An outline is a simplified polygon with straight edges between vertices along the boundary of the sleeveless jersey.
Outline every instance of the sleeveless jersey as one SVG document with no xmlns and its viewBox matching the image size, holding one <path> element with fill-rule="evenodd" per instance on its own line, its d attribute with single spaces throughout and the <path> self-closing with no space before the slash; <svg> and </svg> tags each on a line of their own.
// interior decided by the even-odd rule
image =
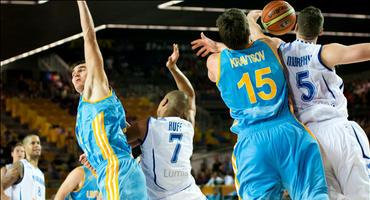
<svg viewBox="0 0 370 200">
<path fill-rule="evenodd" d="M 45 188 L 44 175 L 39 168 L 36 168 L 30 164 L 27 160 L 23 159 L 19 161 L 22 162 L 23 166 L 23 177 L 20 183 L 13 185 L 12 196 L 12 200 L 45 200 Z"/>
<path fill-rule="evenodd" d="M 283 43 L 279 48 L 283 57 L 284 62 L 288 70 L 290 87 L 294 102 L 294 111 L 299 120 L 306 124 L 313 122 L 318 122 L 336 118 L 348 118 L 347 107 L 347 101 L 343 93 L 343 80 L 336 74 L 334 69 L 330 69 L 323 64 L 321 60 L 321 52 L 322 46 L 317 44 L 309 43 L 299 40 L 295 40 L 294 42 L 288 43 Z"/>
<path fill-rule="evenodd" d="M 261 40 L 257 40 L 246 48 L 241 50 L 235 50 L 225 49 L 220 53 L 219 70 L 219 77 L 216 83 L 221 94 L 222 99 L 230 110 L 230 114 L 234 121 L 231 131 L 238 134 L 246 128 L 265 121 L 272 120 L 278 117 L 289 113 L 288 98 L 288 92 L 286 80 L 284 74 L 283 68 L 278 57 L 268 44 Z"/>
<path fill-rule="evenodd" d="M 192 125 L 190 122 L 178 117 L 166 117 L 162 118 L 148 118 L 147 132 L 144 140 L 141 146 L 142 155 L 141 156 L 141 166 L 146 177 L 146 181 L 148 194 L 151 199 L 161 199 L 182 191 L 190 187 L 195 181 L 191 174 L 191 167 L 190 158 L 193 152 L 193 142 L 194 130 Z"/>
<path fill-rule="evenodd" d="M 92 200 L 96 200 L 99 194 L 99 189 L 97 183 L 97 179 L 95 175 L 87 168 L 84 166 L 82 166 L 82 167 L 84 171 L 84 177 L 82 187 L 77 190 L 70 193 L 66 200 L 78 200 L 83 199 Z"/>
<path fill-rule="evenodd" d="M 105 164 L 113 161 L 120 157 L 131 155 L 131 149 L 127 142 L 127 140 L 122 130 L 126 127 L 125 114 L 122 104 L 113 91 L 111 91 L 110 95 L 98 101 L 92 102 L 86 100 L 81 96 L 80 98 L 76 123 L 76 135 L 79 145 L 86 155 L 92 167 L 98 170 L 100 165 L 104 162 Z"/>
</svg>

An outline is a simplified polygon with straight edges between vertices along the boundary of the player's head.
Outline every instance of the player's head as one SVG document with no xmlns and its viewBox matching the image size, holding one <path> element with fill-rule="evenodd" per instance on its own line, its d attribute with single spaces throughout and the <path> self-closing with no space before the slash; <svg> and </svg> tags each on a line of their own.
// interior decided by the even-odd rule
<svg viewBox="0 0 370 200">
<path fill-rule="evenodd" d="M 229 48 L 237 50 L 238 49 L 244 49 L 248 43 L 249 41 L 250 32 L 249 27 L 245 13 L 241 10 L 239 9 L 233 8 L 227 10 L 217 18 L 216 24 L 219 30 L 219 34 L 223 43 Z"/>
<path fill-rule="evenodd" d="M 41 151 L 42 149 L 39 137 L 40 136 L 33 134 L 29 135 L 27 135 L 23 140 L 23 145 L 25 149 L 26 154 L 26 158 L 29 159 L 38 159 L 41 155 Z"/>
<path fill-rule="evenodd" d="M 86 79 L 87 75 L 87 71 L 86 64 L 85 62 L 79 62 L 75 64 L 72 73 L 72 82 L 74 86 L 76 91 L 81 94 L 83 92 Z"/>
<path fill-rule="evenodd" d="M 311 40 L 315 39 L 321 34 L 323 30 L 324 18 L 322 14 L 320 9 L 312 6 L 310 6 L 305 8 L 299 13 L 296 28 L 296 32 L 304 39 Z"/>
<path fill-rule="evenodd" d="M 166 95 L 162 100 L 159 105 L 157 109 L 157 116 L 160 117 L 164 117 L 175 116 L 183 118 L 186 118 L 186 114 L 188 107 L 188 96 L 183 92 L 178 90 L 174 90 L 166 94 Z"/>
<path fill-rule="evenodd" d="M 11 155 L 13 160 L 13 164 L 14 163 L 20 160 L 25 158 L 25 150 L 22 143 L 20 142 L 17 143 L 13 146 L 11 148 Z"/>
</svg>

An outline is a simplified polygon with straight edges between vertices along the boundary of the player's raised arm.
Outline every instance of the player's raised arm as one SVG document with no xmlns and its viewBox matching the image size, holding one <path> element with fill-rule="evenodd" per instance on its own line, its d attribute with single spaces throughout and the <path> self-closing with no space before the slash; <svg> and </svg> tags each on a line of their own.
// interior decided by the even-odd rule
<svg viewBox="0 0 370 200">
<path fill-rule="evenodd" d="M 174 78 L 176 83 L 179 90 L 184 92 L 188 97 L 188 111 L 187 116 L 192 124 L 194 125 L 195 121 L 196 108 L 195 99 L 196 97 L 195 92 L 190 82 L 177 66 L 176 63 L 178 59 L 180 54 L 179 53 L 178 45 L 177 44 L 173 44 L 173 53 L 169 57 L 167 62 L 166 65 L 169 70 Z"/>
<path fill-rule="evenodd" d="M 262 11 L 260 10 L 251 10 L 247 15 L 247 20 L 249 25 L 250 33 L 250 39 L 254 41 L 260 39 L 265 38 L 269 38 L 273 42 L 274 46 L 279 47 L 279 45 L 283 42 L 281 39 L 274 37 L 270 37 L 264 34 L 261 28 L 257 23 L 258 18 L 261 17 Z"/>
<path fill-rule="evenodd" d="M 331 68 L 333 68 L 337 65 L 343 64 L 347 64 L 361 62 L 370 60 L 370 43 L 366 43 L 351 45 L 348 46 L 336 43 L 331 43 L 333 44 L 328 44 L 323 46 L 321 53 L 321 57 L 324 64 Z"/>
<path fill-rule="evenodd" d="M 205 36 L 205 35 L 202 31 L 201 33 L 201 38 L 193 41 L 191 43 L 193 51 L 194 50 L 200 48 L 197 52 L 196 55 L 199 56 L 204 57 L 208 55 L 210 53 L 216 53 L 221 52 L 223 49 L 228 48 L 223 43 L 215 41 Z"/>
<path fill-rule="evenodd" d="M 84 171 L 82 167 L 77 167 L 68 175 L 58 190 L 54 199 L 55 200 L 64 200 L 68 195 L 70 193 L 77 190 L 79 186 L 79 185 L 84 178 Z"/>
<path fill-rule="evenodd" d="M 84 42 L 84 49 L 86 66 L 87 74 L 86 81 L 83 93 L 85 99 L 91 100 L 95 100 L 103 98 L 109 94 L 109 85 L 107 77 L 104 70 L 102 54 L 101 53 L 97 41 L 96 35 L 95 33 L 93 20 L 88 8 L 87 3 L 81 0 L 77 1 L 80 15 L 81 27 L 82 27 Z"/>
</svg>

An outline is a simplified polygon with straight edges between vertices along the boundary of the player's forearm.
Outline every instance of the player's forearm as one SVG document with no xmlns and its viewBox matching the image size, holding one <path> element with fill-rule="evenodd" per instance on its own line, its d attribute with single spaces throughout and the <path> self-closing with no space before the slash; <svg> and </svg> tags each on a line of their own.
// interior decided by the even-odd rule
<svg viewBox="0 0 370 200">
<path fill-rule="evenodd" d="M 250 31 L 250 36 L 252 40 L 256 40 L 264 36 L 264 34 L 260 26 L 257 24 L 256 19 L 253 18 L 249 16 L 247 18 Z"/>
<path fill-rule="evenodd" d="M 93 20 L 89 10 L 86 2 L 84 1 L 77 1 L 80 15 L 80 20 L 83 33 L 84 40 L 96 40 L 96 36 L 95 33 Z"/>
<path fill-rule="evenodd" d="M 174 68 L 170 69 L 170 71 L 175 80 L 177 86 L 179 90 L 184 92 L 184 93 L 188 95 L 189 98 L 195 98 L 195 92 L 190 82 L 187 78 L 176 65 Z"/>
<path fill-rule="evenodd" d="M 68 195 L 64 192 L 62 192 L 58 191 L 54 198 L 54 200 L 64 200 L 67 196 Z"/>
</svg>

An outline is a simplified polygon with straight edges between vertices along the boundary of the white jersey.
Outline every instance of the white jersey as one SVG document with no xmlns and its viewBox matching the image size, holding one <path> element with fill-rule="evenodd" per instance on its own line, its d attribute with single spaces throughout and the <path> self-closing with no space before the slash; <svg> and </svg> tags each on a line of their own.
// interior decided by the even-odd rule
<svg viewBox="0 0 370 200">
<path fill-rule="evenodd" d="M 13 185 L 12 198 L 12 200 L 45 200 L 45 188 L 44 175 L 39 168 L 37 168 L 30 164 L 27 160 L 23 159 L 19 161 L 22 162 L 23 166 L 23 177 L 20 183 Z"/>
<path fill-rule="evenodd" d="M 153 200 L 158 199 L 180 199 L 184 198 L 189 199 L 205 199 L 199 188 L 195 185 L 195 181 L 191 174 L 191 167 L 190 158 L 193 152 L 193 142 L 194 130 L 191 123 L 178 117 L 166 117 L 162 118 L 149 118 L 147 128 L 147 132 L 144 140 L 141 145 L 141 149 L 142 153 L 141 158 L 141 166 L 146 177 L 147 188 L 149 197 Z M 182 192 L 188 196 L 180 198 Z"/>
<path fill-rule="evenodd" d="M 321 53 L 322 45 L 310 43 L 299 40 L 295 40 L 294 42 L 288 43 L 283 43 L 279 48 L 288 71 L 291 94 L 293 96 L 294 104 L 294 111 L 299 120 L 305 124 L 313 122 L 319 122 L 336 118 L 343 118 L 347 119 L 348 115 L 347 108 L 347 101 L 343 93 L 343 80 L 336 74 L 334 69 L 329 68 L 324 65 L 321 60 Z"/>
</svg>

